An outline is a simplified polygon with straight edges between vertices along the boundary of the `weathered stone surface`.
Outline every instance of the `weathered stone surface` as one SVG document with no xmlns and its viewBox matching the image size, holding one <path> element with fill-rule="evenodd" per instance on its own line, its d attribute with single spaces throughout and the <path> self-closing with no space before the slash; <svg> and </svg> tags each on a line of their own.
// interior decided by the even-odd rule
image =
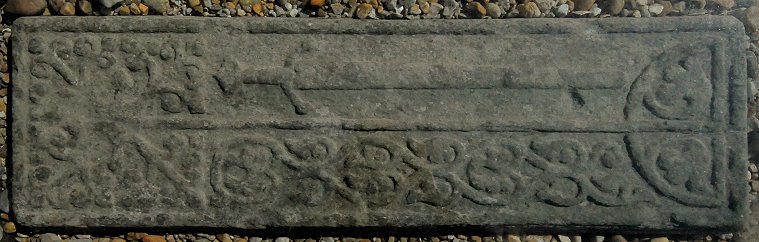
<svg viewBox="0 0 759 242">
<path fill-rule="evenodd" d="M 377 226 L 495 225 L 680 230 L 698 228 L 736 230 L 746 213 L 746 46 L 742 24 L 731 17 L 704 16 L 687 18 L 472 21 L 369 21 L 294 19 L 214 19 L 154 18 L 147 19 L 27 18 L 14 22 L 13 146 L 12 206 L 19 222 L 28 226 L 212 226 L 238 228 Z"/>
</svg>

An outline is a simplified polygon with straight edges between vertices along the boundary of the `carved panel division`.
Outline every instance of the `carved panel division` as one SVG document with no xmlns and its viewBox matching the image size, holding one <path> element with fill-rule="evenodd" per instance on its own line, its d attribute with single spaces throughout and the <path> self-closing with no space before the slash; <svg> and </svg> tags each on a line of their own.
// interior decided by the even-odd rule
<svg viewBox="0 0 759 242">
<path fill-rule="evenodd" d="M 520 20 L 514 21 L 356 22 L 324 20 L 201 20 L 191 23 L 165 18 L 127 23 L 105 18 L 100 24 L 79 19 L 20 18 L 14 40 L 13 135 L 13 205 L 20 223 L 33 226 L 157 226 L 176 227 L 206 225 L 230 228 L 412 226 L 566 226 L 572 228 L 638 228 L 664 230 L 737 228 L 745 211 L 746 185 L 742 180 L 746 160 L 745 123 L 732 120 L 744 105 L 746 73 L 733 70 L 744 63 L 740 23 L 725 17 L 696 17 L 684 19 L 620 20 Z"/>
</svg>

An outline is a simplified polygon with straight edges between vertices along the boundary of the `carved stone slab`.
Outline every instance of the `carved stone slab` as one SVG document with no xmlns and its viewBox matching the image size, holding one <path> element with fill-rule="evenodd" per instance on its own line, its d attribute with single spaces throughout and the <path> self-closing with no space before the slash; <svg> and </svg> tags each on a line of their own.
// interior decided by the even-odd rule
<svg viewBox="0 0 759 242">
<path fill-rule="evenodd" d="M 491 226 L 642 229 L 691 231 L 695 228 L 735 230 L 746 215 L 746 42 L 742 25 L 732 17 L 625 19 L 417 21 L 366 21 L 313 19 L 107 18 L 23 18 L 14 23 L 13 47 L 12 132 L 13 151 L 12 205 L 19 222 L 27 226 L 178 227 L 197 226 L 251 229 L 294 227 L 370 227 Z"/>
</svg>

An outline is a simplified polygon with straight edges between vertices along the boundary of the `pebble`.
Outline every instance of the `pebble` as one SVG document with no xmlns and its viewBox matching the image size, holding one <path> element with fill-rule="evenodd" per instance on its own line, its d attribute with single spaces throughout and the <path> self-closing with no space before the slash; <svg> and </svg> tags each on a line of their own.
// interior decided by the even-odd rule
<svg viewBox="0 0 759 242">
<path fill-rule="evenodd" d="M 736 6 L 742 8 L 747 8 L 755 5 L 759 3 L 757 0 L 736 0 Z"/>
<path fill-rule="evenodd" d="M 309 3 L 309 5 L 315 8 L 320 8 L 326 4 L 326 0 L 310 0 Z"/>
<path fill-rule="evenodd" d="M 419 5 L 417 4 L 413 4 L 409 10 L 409 12 L 408 13 L 412 15 L 417 15 L 422 14 L 422 11 Z"/>
<path fill-rule="evenodd" d="M 574 11 L 587 11 L 591 10 L 592 7 L 595 2 L 595 0 L 574 0 Z"/>
<path fill-rule="evenodd" d="M 142 2 L 155 12 L 162 14 L 163 14 L 167 13 L 170 8 L 170 5 L 169 0 L 142 0 Z"/>
<path fill-rule="evenodd" d="M 276 238 L 274 242 L 291 242 L 291 240 L 289 238 L 285 237 L 279 237 L 277 238 Z"/>
<path fill-rule="evenodd" d="M 66 3 L 66 0 L 48 0 L 48 8 L 54 12 L 58 12 L 63 5 L 64 4 Z"/>
<path fill-rule="evenodd" d="M 673 11 L 681 13 L 686 11 L 686 5 L 685 1 L 680 1 L 673 4 Z"/>
<path fill-rule="evenodd" d="M 528 2 L 526 3 L 517 5 L 517 9 L 520 17 L 529 18 L 540 17 L 541 12 L 537 6 L 534 2 Z"/>
<path fill-rule="evenodd" d="M 564 17 L 568 15 L 569 13 L 569 5 L 565 3 L 558 6 L 555 11 L 556 16 L 560 17 Z"/>
<path fill-rule="evenodd" d="M 260 1 L 256 0 L 256 4 L 255 2 L 252 6 L 252 12 L 260 16 L 264 16 L 263 4 Z"/>
<path fill-rule="evenodd" d="M 759 192 L 759 181 L 751 181 L 750 186 L 751 186 L 751 190 L 754 192 Z"/>
<path fill-rule="evenodd" d="M 653 4 L 648 7 L 648 11 L 653 14 L 657 16 L 661 16 L 660 15 L 663 11 L 664 10 L 664 6 L 662 4 L 656 3 L 654 4 Z"/>
<path fill-rule="evenodd" d="M 187 6 L 193 8 L 197 7 L 201 5 L 201 1 L 199 0 L 187 0 Z M 251 0 L 240 0 L 239 3 L 242 4 L 242 3 L 248 1 L 248 2 Z"/>
<path fill-rule="evenodd" d="M 501 8 L 498 4 L 490 2 L 491 3 L 487 3 L 487 15 L 492 18 L 500 18 L 503 12 Z"/>
<path fill-rule="evenodd" d="M 141 6 L 142 4 L 133 3 L 129 5 L 129 9 L 132 14 L 137 15 L 141 14 L 143 8 Z"/>
<path fill-rule="evenodd" d="M 525 241 L 528 242 L 546 242 L 548 241 L 544 241 L 542 237 L 541 236 L 529 235 L 525 237 Z"/>
<path fill-rule="evenodd" d="M 639 10 L 641 14 L 642 17 L 652 17 L 651 12 L 649 10 L 649 6 L 642 6 Z"/>
<path fill-rule="evenodd" d="M 118 3 L 120 3 L 124 1 L 122 0 L 100 0 L 101 5 L 107 8 L 111 8 Z"/>
<path fill-rule="evenodd" d="M 110 241 L 112 242 L 125 242 L 127 241 L 121 238 L 115 238 Z"/>
<path fill-rule="evenodd" d="M 85 15 L 92 15 L 93 11 L 91 3 L 87 0 L 79 0 L 77 5 L 79 10 Z"/>
<path fill-rule="evenodd" d="M 141 238 L 142 242 L 166 242 L 166 240 L 164 236 L 156 235 L 147 235 Z"/>
<path fill-rule="evenodd" d="M 416 0 L 399 0 L 399 5 L 401 5 L 405 10 L 409 10 L 414 3 L 416 3 Z"/>
<path fill-rule="evenodd" d="M 126 239 L 129 240 L 140 240 L 144 237 L 148 235 L 147 233 L 141 233 L 133 232 L 129 232 L 128 234 L 127 232 Z"/>
<path fill-rule="evenodd" d="M 591 8 L 590 13 L 592 17 L 595 17 L 601 14 L 602 12 L 602 10 L 595 5 Z"/>
<path fill-rule="evenodd" d="M 511 234 L 507 235 L 507 237 L 506 242 L 522 242 L 519 236 Z"/>
<path fill-rule="evenodd" d="M 275 5 L 274 8 L 275 16 L 285 16 L 289 12 L 287 11 L 283 8 L 278 5 Z"/>
<path fill-rule="evenodd" d="M 567 236 L 563 235 L 559 235 L 558 238 L 560 242 L 572 242 L 572 240 Z"/>
<path fill-rule="evenodd" d="M 661 4 L 663 6 L 663 10 L 660 16 L 665 16 L 672 12 L 673 11 L 673 7 L 671 2 L 669 1 L 660 1 L 659 4 Z"/>
<path fill-rule="evenodd" d="M 429 13 L 427 14 L 435 14 L 439 15 L 441 11 L 445 8 L 444 6 L 438 3 L 431 3 L 430 6 Z"/>
<path fill-rule="evenodd" d="M 721 9 L 728 10 L 726 9 L 731 9 L 736 6 L 735 0 L 709 0 L 708 3 L 709 4 L 713 5 Z"/>
<path fill-rule="evenodd" d="M 375 9 L 380 6 L 380 4 L 378 0 L 366 0 L 366 3 L 368 3 L 374 7 L 372 8 L 376 8 Z"/>
<path fill-rule="evenodd" d="M 651 242 L 669 242 L 669 239 L 666 237 L 656 237 L 658 238 L 654 238 L 649 241 Z"/>
<path fill-rule="evenodd" d="M 554 0 L 534 0 L 534 1 L 542 13 L 547 13 L 553 8 L 557 5 L 558 1 Z"/>
<path fill-rule="evenodd" d="M 93 242 L 92 239 L 86 238 L 88 239 L 67 239 L 64 241 L 69 242 Z"/>
<path fill-rule="evenodd" d="M 704 9 L 707 3 L 706 0 L 694 0 L 692 2 L 696 9 Z"/>
<path fill-rule="evenodd" d="M 363 3 L 359 5 L 355 13 L 355 16 L 360 19 L 365 19 L 369 17 L 373 9 L 371 5 L 367 3 Z"/>
<path fill-rule="evenodd" d="M 607 237 L 602 241 L 605 242 L 627 242 L 627 241 L 623 236 L 619 235 L 613 235 L 615 236 Z"/>
<path fill-rule="evenodd" d="M 442 17 L 450 19 L 455 17 L 458 16 L 460 9 L 461 6 L 459 2 L 454 0 L 442 0 L 441 3 L 444 7 L 444 8 L 441 13 Z"/>
<path fill-rule="evenodd" d="M 25 16 L 38 15 L 42 14 L 47 6 L 47 2 L 44 0 L 8 0 L 5 5 L 4 10 L 6 13 L 10 13 Z"/>
<path fill-rule="evenodd" d="M 59 242 L 63 240 L 57 235 L 52 233 L 51 233 L 48 233 L 40 235 L 40 242 Z"/>
<path fill-rule="evenodd" d="M 293 9 L 289 11 L 289 16 L 292 17 L 297 17 L 300 11 L 298 10 L 300 9 Z"/>
<path fill-rule="evenodd" d="M 467 4 L 467 8 L 472 18 L 483 18 L 487 13 L 487 9 L 479 2 L 471 2 Z"/>
<path fill-rule="evenodd" d="M 66 2 L 60 9 L 59 14 L 66 16 L 72 16 L 76 14 L 75 4 L 74 6 L 74 4 L 70 2 Z"/>
<path fill-rule="evenodd" d="M 332 10 L 333 14 L 339 15 L 342 14 L 345 8 L 342 3 L 333 3 L 335 4 L 331 4 L 330 7 Z"/>
<path fill-rule="evenodd" d="M 150 11 L 150 7 L 148 7 L 148 5 L 143 4 L 145 3 L 139 3 L 141 4 L 136 6 L 139 8 L 140 8 L 140 14 L 144 15 L 148 15 L 149 12 L 147 11 Z"/>
<path fill-rule="evenodd" d="M 128 15 L 132 12 L 131 11 L 130 7 L 126 5 L 123 5 L 117 9 L 119 10 L 117 11 L 118 15 Z"/>
<path fill-rule="evenodd" d="M 12 222 L 6 222 L 3 226 L 3 231 L 7 234 L 17 233 L 16 232 L 16 227 L 14 223 Z"/>
<path fill-rule="evenodd" d="M 604 9 L 606 13 L 610 14 L 615 16 L 620 14 L 623 9 L 625 4 L 625 0 L 606 0 L 602 2 L 601 2 Z"/>
</svg>

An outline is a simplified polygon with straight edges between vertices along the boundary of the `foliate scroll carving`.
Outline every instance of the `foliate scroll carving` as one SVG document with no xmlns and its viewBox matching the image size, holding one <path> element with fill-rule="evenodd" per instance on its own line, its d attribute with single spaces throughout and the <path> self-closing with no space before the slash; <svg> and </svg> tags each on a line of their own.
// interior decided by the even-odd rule
<svg viewBox="0 0 759 242">
<path fill-rule="evenodd" d="M 211 183 L 215 192 L 220 193 L 225 199 L 245 204 L 258 203 L 267 200 L 282 182 L 282 174 L 278 174 L 274 167 L 278 163 L 285 159 L 286 151 L 284 146 L 280 143 L 267 137 L 254 137 L 231 140 L 223 145 L 226 149 L 222 152 L 217 152 L 213 157 L 213 165 L 211 169 Z"/>
<path fill-rule="evenodd" d="M 143 136 L 126 133 L 118 127 L 106 126 L 104 128 L 118 131 L 108 134 L 109 142 L 112 146 L 112 156 L 104 163 L 98 164 L 98 172 L 109 177 L 103 182 L 107 182 L 121 192 L 113 193 L 112 201 L 122 208 L 144 210 L 156 207 L 204 207 L 208 202 L 199 186 L 201 181 L 199 176 L 204 173 L 196 166 L 205 158 L 205 154 L 198 151 L 200 144 L 196 138 L 183 135 L 171 135 L 169 139 L 162 140 L 155 142 Z"/>
<path fill-rule="evenodd" d="M 713 92 L 712 83 L 715 79 L 712 68 L 716 53 L 715 47 L 705 48 L 699 46 L 681 45 L 665 51 L 656 57 L 654 61 L 647 65 L 633 83 L 627 98 L 627 105 L 625 109 L 626 119 L 631 120 L 664 119 L 669 120 L 698 120 L 709 116 L 711 110 L 710 105 Z"/>
<path fill-rule="evenodd" d="M 73 86 L 91 85 L 102 78 L 113 80 L 113 95 L 143 93 L 160 101 L 162 109 L 168 113 L 207 113 L 209 101 L 205 84 L 211 77 L 205 77 L 207 65 L 202 58 L 204 54 L 204 43 L 200 41 L 172 42 L 161 43 L 156 40 L 119 39 L 107 37 L 79 37 L 75 39 L 59 38 L 52 40 L 48 38 L 31 38 L 27 50 L 32 56 L 31 73 L 34 78 L 45 80 L 56 80 L 60 79 Z"/>
<path fill-rule="evenodd" d="M 376 135 L 347 140 L 320 136 L 297 139 L 281 139 L 270 136 L 236 136 L 212 145 L 217 151 L 211 154 L 185 152 L 203 146 L 198 140 L 184 136 L 177 136 L 166 143 L 156 144 L 142 137 L 111 133 L 114 138 L 114 155 L 102 170 L 111 176 L 121 177 L 131 185 L 121 189 L 139 189 L 129 194 L 145 194 L 144 198 L 111 197 L 99 202 L 104 206 L 117 206 L 123 209 L 136 209 L 141 202 L 158 202 L 162 196 L 181 196 L 195 206 L 222 206 L 226 204 L 251 205 L 284 199 L 311 207 L 327 206 L 339 201 L 367 208 L 393 207 L 421 204 L 437 207 L 455 207 L 467 204 L 518 209 L 538 204 L 560 207 L 569 207 L 590 204 L 607 207 L 635 206 L 640 203 L 658 203 L 664 199 L 690 206 L 723 207 L 724 182 L 716 178 L 723 169 L 712 157 L 718 157 L 721 144 L 705 143 L 701 138 L 689 137 L 648 145 L 639 135 L 617 136 L 600 139 L 573 139 L 532 136 L 515 139 L 492 139 L 474 140 L 443 136 L 425 139 L 388 137 Z M 66 171 L 54 171 L 38 161 L 31 178 L 34 184 L 56 182 L 56 177 L 72 175 Z M 48 147 L 50 158 L 66 161 L 59 148 L 71 143 L 64 137 L 75 138 L 71 131 L 59 130 L 63 138 L 54 140 Z M 202 191 L 202 179 L 195 178 L 205 171 L 210 175 L 208 179 L 215 195 L 209 198 Z M 167 163 L 167 159 L 188 161 L 191 165 L 184 167 Z M 71 191 L 85 193 L 96 186 L 90 181 L 91 186 L 80 186 Z M 48 198 L 42 200 L 60 203 L 74 199 Z M 84 174 L 78 174 L 80 182 L 91 178 Z M 96 199 L 83 195 L 77 199 Z M 152 195 L 151 188 L 160 188 Z"/>
<path fill-rule="evenodd" d="M 660 193 L 683 204 L 699 207 L 717 207 L 725 205 L 727 201 L 724 174 L 726 153 L 724 145 L 718 138 L 714 140 L 691 137 L 682 137 L 664 140 L 652 139 L 639 135 L 631 135 L 626 139 L 634 162 L 634 166 L 645 180 Z"/>
</svg>

